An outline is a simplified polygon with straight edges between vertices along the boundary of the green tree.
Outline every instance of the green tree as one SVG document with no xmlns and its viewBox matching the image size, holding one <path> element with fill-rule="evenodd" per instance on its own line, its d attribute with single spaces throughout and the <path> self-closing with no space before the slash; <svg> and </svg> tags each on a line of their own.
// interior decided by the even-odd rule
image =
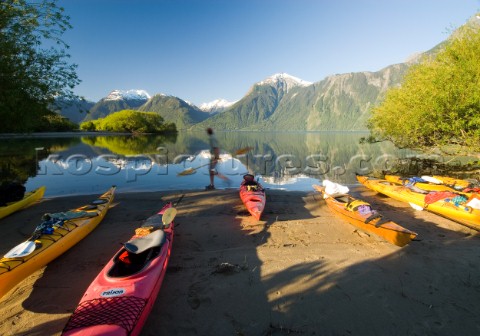
<svg viewBox="0 0 480 336">
<path fill-rule="evenodd" d="M 80 124 L 80 129 L 86 131 L 95 131 L 96 128 L 95 125 L 94 121 L 87 121 Z"/>
<path fill-rule="evenodd" d="M 54 0 L 41 0 L 34 2 L 23 0 L 1 0 L 0 6 L 0 132 L 16 132 L 31 131 L 35 129 L 37 125 L 50 118 L 43 118 L 53 114 L 49 109 L 58 97 L 75 98 L 72 89 L 80 82 L 76 74 L 76 65 L 68 62 L 70 55 L 65 52 L 69 47 L 60 38 L 65 31 L 70 28 L 69 19 L 63 12 L 63 8 L 57 6 Z"/>
<path fill-rule="evenodd" d="M 424 58 L 420 63 L 411 67 L 405 77 L 401 87 L 390 89 L 382 103 L 372 109 L 372 114 L 368 126 L 376 138 L 390 140 L 399 147 L 419 149 L 435 148 L 446 149 L 453 145 L 465 152 L 470 153 L 480 152 L 480 30 L 476 24 L 463 26 L 454 33 L 436 55 Z"/>
<path fill-rule="evenodd" d="M 133 110 L 122 110 L 109 115 L 107 117 L 98 119 L 93 121 L 88 121 L 81 124 L 80 127 L 83 130 L 90 130 L 114 132 L 143 133 L 151 133 L 176 132 L 176 126 L 172 123 L 164 123 L 164 119 L 158 114 L 154 112 L 141 112 Z"/>
</svg>

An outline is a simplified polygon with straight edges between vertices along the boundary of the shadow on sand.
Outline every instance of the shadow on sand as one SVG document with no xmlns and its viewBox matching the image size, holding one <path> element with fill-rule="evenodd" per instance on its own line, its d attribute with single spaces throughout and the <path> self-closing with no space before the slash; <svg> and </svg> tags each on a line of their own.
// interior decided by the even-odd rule
<svg viewBox="0 0 480 336">
<path fill-rule="evenodd" d="M 402 248 L 389 244 L 377 237 L 361 234 L 350 225 L 336 218 L 316 193 L 267 191 L 267 206 L 262 220 L 257 222 L 248 216 L 235 190 L 187 192 L 178 207 L 175 240 L 167 274 L 152 312 L 141 335 L 423 335 L 480 335 L 480 268 L 479 263 L 480 241 L 477 232 L 432 214 L 415 212 L 407 206 L 358 187 L 354 195 L 370 202 L 381 212 L 401 225 L 418 233 L 418 240 Z M 25 310 L 55 316 L 32 323 L 32 327 L 17 334 L 26 335 L 59 334 L 90 282 L 119 247 L 120 243 L 127 240 L 141 221 L 151 215 L 167 201 L 175 201 L 183 192 L 120 194 L 116 197 L 117 206 L 111 209 L 99 227 L 72 249 L 46 267 L 42 277 L 36 280 L 32 294 L 21 304 Z"/>
</svg>

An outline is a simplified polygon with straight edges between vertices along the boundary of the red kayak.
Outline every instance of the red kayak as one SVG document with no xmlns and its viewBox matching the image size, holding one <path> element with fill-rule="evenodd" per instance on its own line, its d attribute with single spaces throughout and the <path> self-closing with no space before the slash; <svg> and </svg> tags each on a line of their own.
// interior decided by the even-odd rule
<svg viewBox="0 0 480 336">
<path fill-rule="evenodd" d="M 164 277 L 171 252 L 174 233 L 174 225 L 173 221 L 176 211 L 169 202 L 155 215 L 147 219 L 141 227 L 135 230 L 135 235 L 121 248 L 96 277 L 86 291 L 64 329 L 62 335 L 80 335 L 84 336 L 101 335 L 138 335 L 146 321 L 159 292 Z"/>
<path fill-rule="evenodd" d="M 254 180 L 254 176 L 250 174 L 246 174 L 240 186 L 240 197 L 245 206 L 249 212 L 255 219 L 259 220 L 264 210 L 266 202 L 266 198 L 265 191 L 261 184 Z"/>
</svg>

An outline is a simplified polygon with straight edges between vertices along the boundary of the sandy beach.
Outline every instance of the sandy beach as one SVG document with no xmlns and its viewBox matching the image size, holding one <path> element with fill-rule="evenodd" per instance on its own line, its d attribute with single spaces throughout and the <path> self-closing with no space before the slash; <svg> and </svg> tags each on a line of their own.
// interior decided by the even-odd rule
<svg viewBox="0 0 480 336">
<path fill-rule="evenodd" d="M 240 200 L 237 190 L 153 192 L 147 193 L 116 193 L 115 203 L 102 222 L 92 233 L 63 255 L 23 281 L 0 300 L 0 335 L 59 335 L 88 285 L 105 264 L 143 221 L 160 209 L 165 202 L 178 200 L 181 195 L 185 195 L 177 207 L 176 230 L 172 254 L 166 276 L 152 312 L 141 335 L 403 335 L 480 335 L 480 241 L 478 232 L 426 211 L 416 211 L 405 204 L 377 194 L 362 187 L 352 188 L 352 194 L 369 202 L 384 215 L 418 234 L 418 238 L 405 247 L 397 247 L 374 235 L 365 233 L 336 217 L 316 192 L 267 191 L 267 206 L 261 221 L 256 221 L 249 216 Z M 4 254 L 14 246 L 28 238 L 44 213 L 65 211 L 95 199 L 97 195 L 48 199 L 1 220 L 2 238 L 0 253 Z"/>
</svg>

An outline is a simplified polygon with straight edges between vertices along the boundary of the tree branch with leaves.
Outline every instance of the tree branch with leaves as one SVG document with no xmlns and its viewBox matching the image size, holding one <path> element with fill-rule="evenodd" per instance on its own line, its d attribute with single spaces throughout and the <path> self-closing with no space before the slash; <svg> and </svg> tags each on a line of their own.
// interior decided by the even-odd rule
<svg viewBox="0 0 480 336">
<path fill-rule="evenodd" d="M 420 63 L 411 67 L 403 80 L 401 87 L 390 89 L 382 103 L 372 109 L 372 116 L 369 121 L 368 126 L 375 138 L 389 140 L 399 147 L 425 150 L 435 148 L 450 152 L 454 150 L 467 154 L 480 154 L 480 20 L 462 27 L 454 32 L 437 54 L 425 57 Z"/>
<path fill-rule="evenodd" d="M 66 51 L 70 48 L 61 38 L 64 32 L 70 28 L 69 17 L 64 14 L 63 8 L 57 6 L 55 1 L 49 0 L 43 0 L 36 2 L 21 0 L 2 0 L 0 4 L 0 115 L 1 121 L 0 126 L 0 132 L 28 132 L 34 130 L 36 125 L 43 122 L 45 117 L 52 114 L 50 108 L 58 97 L 71 99 L 78 98 L 73 92 L 73 88 L 80 83 L 76 73 L 77 65 L 69 63 L 70 56 Z"/>
</svg>

